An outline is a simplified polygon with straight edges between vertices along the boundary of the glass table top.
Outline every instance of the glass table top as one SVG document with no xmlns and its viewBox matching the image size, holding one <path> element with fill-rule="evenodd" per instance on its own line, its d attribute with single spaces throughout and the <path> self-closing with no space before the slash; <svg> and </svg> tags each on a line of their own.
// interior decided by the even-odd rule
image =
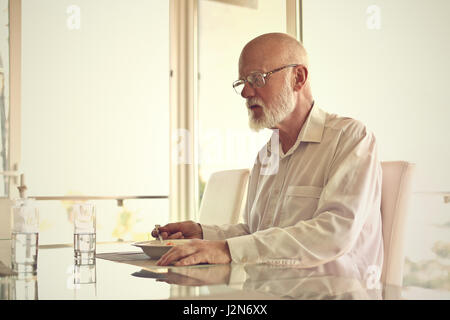
<svg viewBox="0 0 450 320">
<path fill-rule="evenodd" d="M 0 299 L 25 300 L 31 299 L 50 300 L 87 300 L 95 299 L 108 300 L 149 299 L 153 300 L 168 299 L 229 299 L 233 300 L 292 299 L 401 299 L 402 288 L 386 286 L 369 279 L 362 280 L 337 274 L 325 274 L 314 269 L 304 269 L 290 266 L 259 264 L 200 265 L 184 267 L 156 267 L 150 259 L 146 261 L 127 261 L 117 262 L 100 258 L 104 253 L 127 252 L 142 259 L 142 251 L 128 243 L 98 244 L 96 263 L 92 265 L 74 266 L 73 247 L 54 248 L 39 248 L 37 274 L 28 276 L 20 275 L 0 277 Z"/>
</svg>

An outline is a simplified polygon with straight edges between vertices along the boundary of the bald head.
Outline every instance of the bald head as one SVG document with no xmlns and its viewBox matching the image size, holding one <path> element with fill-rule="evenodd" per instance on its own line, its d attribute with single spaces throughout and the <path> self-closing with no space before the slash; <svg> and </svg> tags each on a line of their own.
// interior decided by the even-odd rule
<svg viewBox="0 0 450 320">
<path fill-rule="evenodd" d="M 281 65 L 292 64 L 302 64 L 308 68 L 308 56 L 302 44 L 293 37 L 287 34 L 281 33 L 267 33 L 269 34 L 264 34 L 252 40 L 243 48 L 239 61 L 239 69 L 241 74 L 245 67 L 253 62 L 262 65 L 259 67 L 267 70 L 278 67 Z"/>
</svg>

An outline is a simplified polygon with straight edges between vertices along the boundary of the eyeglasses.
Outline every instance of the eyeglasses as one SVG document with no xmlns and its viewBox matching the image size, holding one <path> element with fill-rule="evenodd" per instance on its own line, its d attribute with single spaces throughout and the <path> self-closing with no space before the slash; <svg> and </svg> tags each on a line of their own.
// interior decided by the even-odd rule
<svg viewBox="0 0 450 320">
<path fill-rule="evenodd" d="M 300 64 L 291 64 L 284 66 L 265 73 L 259 72 L 253 72 L 248 75 L 245 79 L 240 79 L 233 82 L 233 87 L 235 91 L 238 95 L 241 95 L 242 91 L 245 86 L 246 81 L 247 82 L 253 87 L 261 88 L 262 87 L 266 84 L 266 82 L 273 73 L 277 72 L 289 67 L 295 67 L 299 65 Z"/>
</svg>

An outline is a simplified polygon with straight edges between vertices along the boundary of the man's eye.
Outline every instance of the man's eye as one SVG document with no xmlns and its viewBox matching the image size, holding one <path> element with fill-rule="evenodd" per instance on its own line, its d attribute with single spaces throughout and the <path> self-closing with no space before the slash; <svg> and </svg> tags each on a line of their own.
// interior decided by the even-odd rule
<svg viewBox="0 0 450 320">
<path fill-rule="evenodd" d="M 254 81 L 254 83 L 256 86 L 260 86 L 264 85 L 264 79 L 261 77 L 256 77 Z"/>
</svg>

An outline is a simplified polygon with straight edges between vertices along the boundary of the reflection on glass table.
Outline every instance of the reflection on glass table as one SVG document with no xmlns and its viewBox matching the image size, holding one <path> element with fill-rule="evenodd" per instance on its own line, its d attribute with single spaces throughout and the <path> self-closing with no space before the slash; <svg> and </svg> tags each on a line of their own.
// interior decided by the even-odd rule
<svg viewBox="0 0 450 320">
<path fill-rule="evenodd" d="M 73 247 L 51 248 L 39 248 L 37 276 L 27 277 L 4 273 L 0 277 L 0 299 L 20 299 L 60 300 L 97 299 L 107 300 L 150 299 L 154 300 L 169 299 L 225 299 L 229 300 L 268 299 L 273 300 L 290 299 L 403 299 L 405 292 L 415 299 L 426 299 L 431 296 L 425 291 L 412 293 L 405 288 L 382 285 L 375 278 L 358 276 L 336 265 L 329 269 L 317 268 L 304 269 L 287 265 L 251 264 L 201 265 L 181 267 L 159 267 L 131 243 L 116 243 L 112 244 L 97 244 L 98 253 L 95 264 L 81 267 L 74 263 Z M 130 258 L 119 261 L 111 261 L 98 257 L 107 253 L 119 253 Z M 449 299 L 449 295 L 443 295 L 433 291 L 435 299 Z"/>
<path fill-rule="evenodd" d="M 26 274 L 20 274 L 12 276 L 6 277 L 0 277 L 0 300 L 38 300 L 38 281 L 36 276 L 31 273 Z"/>
<path fill-rule="evenodd" d="M 302 269 L 294 267 L 276 266 L 264 264 L 251 264 L 245 265 L 232 263 L 228 265 L 220 265 L 192 268 L 170 268 L 165 272 L 154 272 L 144 269 L 132 275 L 137 277 L 152 278 L 159 282 L 165 282 L 172 285 L 201 287 L 208 286 L 208 290 L 202 290 L 212 295 L 208 298 L 213 298 L 218 285 L 225 285 L 232 289 L 244 291 L 249 298 L 264 295 L 269 299 L 356 299 L 382 299 L 382 285 L 376 281 L 371 282 L 324 273 L 315 269 Z M 237 294 L 231 291 L 227 296 L 222 289 L 217 297 L 235 299 Z"/>
</svg>

